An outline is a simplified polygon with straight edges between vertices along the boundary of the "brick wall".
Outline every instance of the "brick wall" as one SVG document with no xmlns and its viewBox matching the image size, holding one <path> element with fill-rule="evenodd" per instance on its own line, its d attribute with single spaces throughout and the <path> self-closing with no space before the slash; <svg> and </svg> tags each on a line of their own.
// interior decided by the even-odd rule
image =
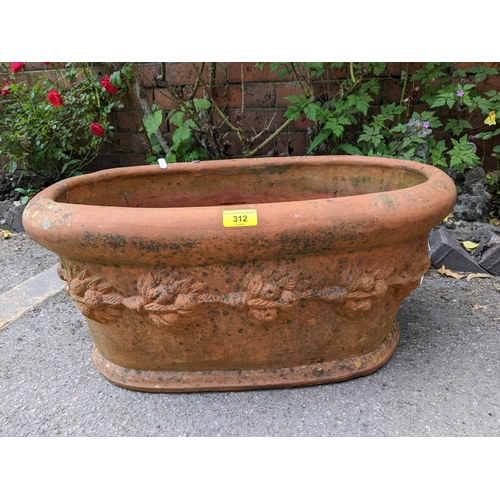
<svg viewBox="0 0 500 500">
<path fill-rule="evenodd" d="M 272 119 L 271 132 L 287 120 L 283 116 L 289 102 L 285 100 L 286 96 L 300 93 L 300 86 L 289 76 L 279 78 L 266 64 L 263 71 L 256 69 L 254 63 L 221 62 L 217 64 L 215 95 L 220 106 L 225 105 L 228 117 L 235 124 L 238 117 L 250 137 L 254 130 L 258 132 Z M 147 145 L 143 132 L 138 132 L 141 126 L 140 117 L 142 113 L 140 107 L 132 95 L 127 95 L 123 100 L 124 108 L 115 112 L 113 118 L 115 133 L 111 143 L 104 147 L 101 153 L 89 170 L 145 164 Z M 155 103 L 163 110 L 167 111 L 177 107 L 160 81 L 161 63 L 140 63 L 135 66 L 135 72 L 140 76 L 150 103 Z M 293 123 L 259 154 L 267 154 L 274 148 L 279 154 L 291 147 L 294 155 L 304 155 L 307 149 L 307 128 L 313 123 L 303 117 L 298 121 Z M 387 63 L 384 73 L 380 75 L 381 91 L 377 99 L 372 105 L 376 111 L 381 104 L 398 101 L 401 94 L 401 71 L 406 68 L 406 63 Z M 196 78 L 196 73 L 192 63 L 167 63 L 165 77 L 170 84 L 189 92 Z M 494 145 L 493 141 L 486 142 L 484 150 L 482 141 L 477 141 L 479 155 L 483 156 L 486 169 L 496 168 L 496 159 L 491 156 L 491 149 Z M 224 126 L 223 130 L 231 146 L 228 152 L 235 157 L 241 156 L 242 152 L 241 144 L 236 134 Z M 40 63 L 27 63 L 24 71 L 27 75 L 31 72 L 46 71 L 47 67 Z M 483 84 L 488 88 L 500 89 L 500 76 L 492 76 Z M 321 92 L 333 94 L 335 82 L 327 82 L 326 87 L 317 90 L 320 96 Z M 409 63 L 409 73 L 425 67 L 425 63 Z M 98 64 L 95 70 L 104 76 L 110 70 Z M 466 68 L 477 63 L 454 63 L 458 66 Z M 0 70 L 0 83 L 6 80 L 8 76 Z M 478 114 L 476 121 L 485 119 Z M 339 74 L 342 78 L 348 75 Z M 169 131 L 164 129 L 168 137 Z M 242 113 L 243 96 L 244 108 Z"/>
</svg>

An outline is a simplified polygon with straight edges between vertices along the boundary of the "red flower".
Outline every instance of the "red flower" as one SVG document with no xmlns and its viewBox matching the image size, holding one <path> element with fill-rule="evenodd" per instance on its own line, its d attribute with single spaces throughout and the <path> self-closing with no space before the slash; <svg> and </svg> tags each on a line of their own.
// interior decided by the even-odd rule
<svg viewBox="0 0 500 500">
<path fill-rule="evenodd" d="M 50 90 L 48 93 L 47 98 L 52 105 L 56 107 L 59 106 L 63 105 L 63 101 L 59 93 L 55 90 Z"/>
<path fill-rule="evenodd" d="M 95 122 L 94 122 L 90 125 L 90 129 L 92 133 L 98 136 L 102 136 L 104 135 L 104 131 L 103 127 L 99 124 Z"/>
<path fill-rule="evenodd" d="M 109 75 L 102 78 L 101 83 L 101 84 L 108 93 L 112 94 L 116 93 L 119 89 L 111 84 L 110 81 L 110 77 Z"/>
<path fill-rule="evenodd" d="M 7 95 L 9 94 L 9 90 L 8 87 L 14 83 L 11 81 L 4 83 L 1 92 L 2 95 Z"/>
<path fill-rule="evenodd" d="M 42 64 L 47 65 L 52 64 L 49 62 L 42 62 Z"/>
<path fill-rule="evenodd" d="M 23 62 L 11 62 L 10 67 L 10 72 L 12 73 L 16 73 L 20 71 L 25 65 L 25 63 Z"/>
</svg>

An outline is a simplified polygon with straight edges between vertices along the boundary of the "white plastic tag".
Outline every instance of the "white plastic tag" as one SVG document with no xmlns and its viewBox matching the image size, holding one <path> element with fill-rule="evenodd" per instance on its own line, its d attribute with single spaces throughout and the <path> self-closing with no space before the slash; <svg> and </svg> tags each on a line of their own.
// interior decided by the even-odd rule
<svg viewBox="0 0 500 500">
<path fill-rule="evenodd" d="M 167 164 L 166 160 L 162 158 L 159 158 L 158 161 L 160 168 L 165 169 L 166 169 L 168 165 Z"/>
</svg>

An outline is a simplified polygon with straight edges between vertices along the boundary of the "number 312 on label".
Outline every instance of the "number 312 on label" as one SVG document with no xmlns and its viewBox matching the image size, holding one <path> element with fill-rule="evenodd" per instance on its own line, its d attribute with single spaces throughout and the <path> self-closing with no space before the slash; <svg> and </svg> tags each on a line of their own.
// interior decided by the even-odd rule
<svg viewBox="0 0 500 500">
<path fill-rule="evenodd" d="M 252 226 L 256 226 L 258 222 L 257 214 L 257 210 L 253 209 L 249 209 L 247 210 L 227 210 L 223 211 L 223 226 L 226 227 Z"/>
</svg>

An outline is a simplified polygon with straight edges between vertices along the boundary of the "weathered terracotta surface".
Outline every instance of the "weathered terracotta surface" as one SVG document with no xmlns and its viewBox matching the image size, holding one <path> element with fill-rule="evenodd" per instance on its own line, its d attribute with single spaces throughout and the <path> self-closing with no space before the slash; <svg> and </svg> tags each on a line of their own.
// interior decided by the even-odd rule
<svg viewBox="0 0 500 500">
<path fill-rule="evenodd" d="M 457 194 L 451 178 L 436 168 L 408 161 L 341 156 L 216 161 L 169 165 L 165 171 L 154 165 L 115 169 L 61 181 L 38 194 L 25 209 L 23 223 L 31 238 L 60 255 L 60 277 L 67 281 L 67 291 L 86 318 L 95 345 L 93 357 L 98 369 L 114 383 L 137 390 L 168 391 L 234 390 L 309 385 L 344 380 L 374 372 L 390 358 L 400 337 L 395 317 L 403 298 L 418 285 L 429 265 L 427 241 L 430 230 L 450 212 Z M 251 209 L 257 211 L 257 225 L 224 227 L 223 211 Z"/>
</svg>

